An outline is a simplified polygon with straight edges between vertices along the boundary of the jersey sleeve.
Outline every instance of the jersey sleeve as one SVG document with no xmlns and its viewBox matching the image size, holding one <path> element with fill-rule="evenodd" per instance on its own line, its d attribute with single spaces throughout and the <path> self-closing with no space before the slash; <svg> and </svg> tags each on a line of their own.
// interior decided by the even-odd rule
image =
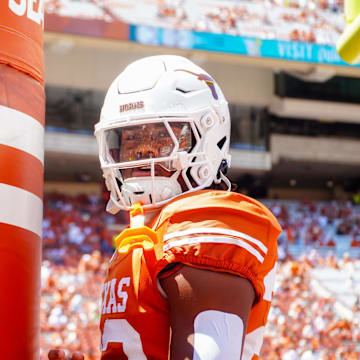
<svg viewBox="0 0 360 360">
<path fill-rule="evenodd" d="M 160 217 L 158 225 L 162 230 L 163 235 L 162 248 L 162 258 L 159 264 L 159 269 L 177 263 L 215 271 L 227 272 L 249 279 L 252 283 L 259 298 L 265 295 L 264 277 L 272 270 L 277 259 L 277 248 L 276 244 L 281 228 L 274 216 L 265 206 L 255 200 L 239 194 L 221 191 L 204 191 L 191 196 L 181 198 L 166 207 Z"/>
</svg>

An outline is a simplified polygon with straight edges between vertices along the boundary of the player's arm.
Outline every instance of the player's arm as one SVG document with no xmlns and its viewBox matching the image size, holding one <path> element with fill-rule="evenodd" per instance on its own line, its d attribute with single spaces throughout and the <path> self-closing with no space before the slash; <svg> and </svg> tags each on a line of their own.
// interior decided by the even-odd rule
<svg viewBox="0 0 360 360">
<path fill-rule="evenodd" d="M 172 336 L 171 341 L 170 360 L 213 360 L 218 359 L 237 360 L 241 358 L 242 350 L 249 314 L 256 297 L 254 288 L 249 280 L 238 276 L 227 273 L 200 269 L 184 265 L 178 272 L 160 280 L 161 285 L 168 298 L 170 309 Z"/>
</svg>

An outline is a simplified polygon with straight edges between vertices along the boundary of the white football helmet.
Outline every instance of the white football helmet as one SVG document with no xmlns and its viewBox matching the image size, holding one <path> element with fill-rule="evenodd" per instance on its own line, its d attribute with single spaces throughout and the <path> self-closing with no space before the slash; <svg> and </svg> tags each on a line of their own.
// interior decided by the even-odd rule
<svg viewBox="0 0 360 360">
<path fill-rule="evenodd" d="M 224 181 L 230 189 L 230 182 L 224 175 L 230 163 L 229 147 L 230 139 L 230 119 L 227 101 L 217 83 L 202 69 L 184 57 L 167 55 L 143 58 L 130 64 L 112 83 L 106 95 L 99 122 L 95 126 L 95 133 L 99 147 L 99 156 L 104 178 L 111 197 L 106 210 L 114 214 L 121 210 L 129 210 L 134 203 L 141 202 L 144 208 L 158 208 L 183 193 L 191 192 L 209 187 L 214 183 Z"/>
</svg>

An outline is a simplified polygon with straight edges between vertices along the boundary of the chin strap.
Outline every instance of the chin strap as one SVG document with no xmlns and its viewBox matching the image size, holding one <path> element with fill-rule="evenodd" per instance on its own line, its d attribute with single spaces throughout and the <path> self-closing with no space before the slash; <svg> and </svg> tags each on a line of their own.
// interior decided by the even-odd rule
<svg viewBox="0 0 360 360">
<path fill-rule="evenodd" d="M 214 179 L 214 183 L 218 185 L 219 184 L 220 184 L 222 180 L 226 185 L 228 187 L 227 190 L 227 191 L 231 191 L 232 186 L 230 180 L 220 171 L 218 172 L 219 178 Z"/>
<path fill-rule="evenodd" d="M 222 180 L 226 185 L 228 187 L 227 191 L 231 191 L 232 186 L 230 180 L 223 174 L 226 174 L 230 163 L 231 159 L 230 155 L 228 155 L 228 158 L 222 160 L 218 170 L 216 178 L 214 179 L 214 183 L 218 185 L 219 184 L 220 184 Z"/>
<path fill-rule="evenodd" d="M 231 191 L 231 187 L 232 188 L 230 180 L 221 172 L 220 171 L 220 176 L 221 180 L 223 180 L 225 184 L 226 184 L 228 188 L 227 191 Z"/>
</svg>

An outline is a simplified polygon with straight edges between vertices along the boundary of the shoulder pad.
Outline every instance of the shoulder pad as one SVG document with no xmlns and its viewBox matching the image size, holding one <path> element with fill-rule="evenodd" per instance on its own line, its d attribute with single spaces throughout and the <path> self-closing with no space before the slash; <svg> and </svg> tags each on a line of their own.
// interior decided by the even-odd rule
<svg viewBox="0 0 360 360">
<path fill-rule="evenodd" d="M 160 227 L 165 222 L 172 219 L 175 220 L 183 216 L 190 217 L 192 212 L 196 212 L 197 216 L 202 214 L 205 221 L 209 212 L 216 211 L 251 218 L 257 221 L 269 223 L 279 232 L 281 232 L 281 227 L 273 214 L 262 204 L 256 200 L 241 194 L 232 192 L 215 190 L 204 190 L 193 193 L 186 194 L 174 200 L 164 207 L 159 215 L 156 224 L 156 228 Z"/>
</svg>

